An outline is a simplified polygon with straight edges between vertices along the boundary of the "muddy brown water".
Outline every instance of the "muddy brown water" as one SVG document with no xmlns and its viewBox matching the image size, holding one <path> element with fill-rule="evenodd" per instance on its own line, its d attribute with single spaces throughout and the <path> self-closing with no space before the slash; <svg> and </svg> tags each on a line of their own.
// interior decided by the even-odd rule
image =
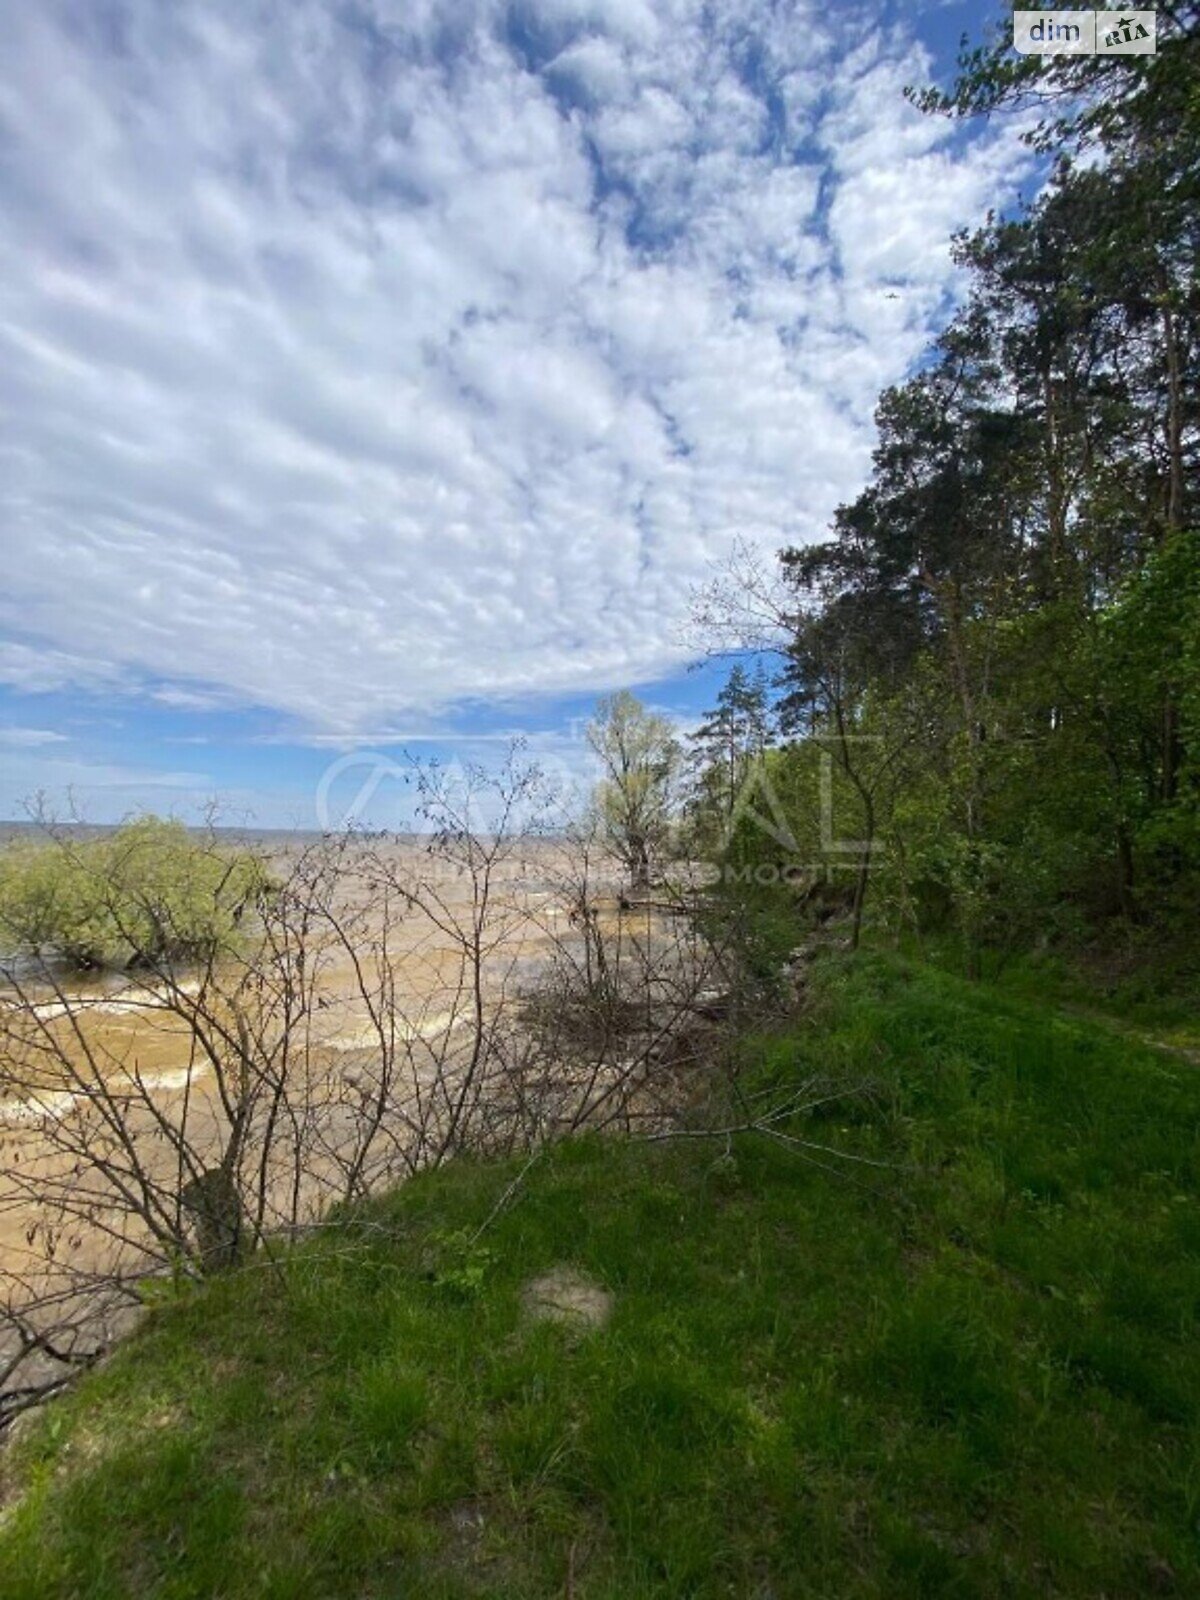
<svg viewBox="0 0 1200 1600">
<path fill-rule="evenodd" d="M 155 984 L 122 975 L 39 983 L 27 968 L 21 977 L 23 997 L 0 985 L 0 1006 L 34 1008 L 37 1025 L 60 1044 L 81 1080 L 99 1070 L 110 1093 L 129 1091 L 128 1130 L 149 1152 L 147 1165 L 169 1184 L 177 1158 L 154 1130 L 159 1117 L 176 1126 L 185 1116 L 190 1141 L 217 1156 L 224 1133 L 213 1071 L 198 1055 L 188 1022 L 167 1009 Z M 136 1263 L 138 1230 L 123 1211 L 97 1202 L 94 1226 L 76 1222 L 64 1230 L 57 1249 L 69 1270 L 46 1263 L 36 1194 L 65 1182 L 98 1192 L 95 1174 L 74 1170 L 60 1134 L 71 1118 L 88 1114 L 86 1085 L 48 1069 L 35 1083 L 0 1054 L 0 1288 L 6 1301 L 25 1305 L 52 1292 L 68 1293 L 81 1274 L 102 1274 L 113 1262 Z M 468 875 L 431 862 L 424 845 L 389 844 L 391 871 L 425 881 L 435 871 L 440 910 L 436 919 L 410 909 L 392 935 L 391 970 L 395 988 L 389 1021 L 417 1072 L 435 1073 L 474 1032 L 464 989 L 470 976 L 463 947 L 443 926 L 449 918 L 469 923 L 473 904 Z M 540 841 L 516 853 L 498 869 L 487 927 L 493 932 L 484 969 L 489 1004 L 496 1007 L 536 979 L 557 939 L 571 938 L 562 886 L 569 864 L 563 846 Z M 359 950 L 324 952 L 306 1050 L 332 1102 L 344 1096 L 356 1073 L 369 1075 L 380 1054 L 377 1030 L 359 988 L 355 970 Z M 352 871 L 346 875 L 342 913 L 366 916 L 360 936 L 368 949 L 382 931 L 371 910 L 370 888 Z M 303 1210 L 315 1216 L 327 1194 L 319 1153 L 307 1175 L 312 1194 Z M 278 1215 L 288 1212 L 294 1175 L 283 1168 L 278 1175 Z M 298 848 L 285 845 L 275 851 L 276 868 L 285 873 Z M 13 1342 L 0 1331 L 0 1371 Z M 48 1310 L 42 1324 L 53 1327 L 58 1310 Z"/>
</svg>

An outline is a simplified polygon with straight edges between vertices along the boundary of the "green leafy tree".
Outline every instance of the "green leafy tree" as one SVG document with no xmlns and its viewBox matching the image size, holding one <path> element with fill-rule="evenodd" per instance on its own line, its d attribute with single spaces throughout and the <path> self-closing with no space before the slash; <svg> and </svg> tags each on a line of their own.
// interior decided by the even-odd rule
<svg viewBox="0 0 1200 1600">
<path fill-rule="evenodd" d="M 1054 941 L 1183 939 L 1200 893 L 1200 727 L 1197 493 L 1200 482 L 1200 81 L 1197 4 L 1160 7 L 1156 56 L 1027 58 L 1012 51 L 1008 20 L 963 52 L 955 84 L 913 96 L 928 111 L 955 116 L 1025 113 L 1030 143 L 1051 158 L 1043 191 L 1032 203 L 953 241 L 970 289 L 962 309 L 909 379 L 881 395 L 870 482 L 836 514 L 826 541 L 781 553 L 785 598 L 769 610 L 785 662 L 779 719 L 785 746 L 771 755 L 772 792 L 787 796 L 792 851 L 751 819 L 738 818 L 729 852 L 739 866 L 828 851 L 828 819 L 812 805 L 816 779 L 831 793 L 840 835 L 867 841 L 857 863 L 852 923 L 856 941 L 870 884 L 878 917 L 924 935 L 953 933 L 969 970 Z M 709 804 L 727 799 L 738 764 L 737 718 L 723 702 L 701 732 Z M 751 587 L 744 610 L 754 612 L 763 590 Z"/>
<path fill-rule="evenodd" d="M 595 718 L 587 727 L 587 741 L 601 764 L 602 774 L 594 795 L 596 813 L 610 849 L 628 871 L 632 887 L 638 891 L 648 888 L 654 871 L 667 852 L 672 830 L 681 750 L 668 720 L 651 712 L 627 690 L 601 700 Z"/>
<path fill-rule="evenodd" d="M 40 841 L 16 839 L 0 856 L 0 940 L 7 952 L 55 956 L 79 968 L 148 968 L 160 963 L 207 959 L 238 939 L 247 914 L 271 887 L 267 866 L 250 851 L 221 849 L 209 836 L 192 834 L 182 823 L 144 816 L 98 836 L 80 838 L 68 831 Z"/>
</svg>

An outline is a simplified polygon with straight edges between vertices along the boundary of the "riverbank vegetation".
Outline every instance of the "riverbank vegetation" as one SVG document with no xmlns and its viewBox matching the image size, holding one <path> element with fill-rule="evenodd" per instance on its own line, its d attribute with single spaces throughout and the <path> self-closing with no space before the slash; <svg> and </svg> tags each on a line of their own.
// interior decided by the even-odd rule
<svg viewBox="0 0 1200 1600">
<path fill-rule="evenodd" d="M 721 1062 L 730 1036 L 737 956 L 719 921 L 703 926 L 673 900 L 661 914 L 625 910 L 607 837 L 547 838 L 544 821 L 553 802 L 538 773 L 514 754 L 503 770 L 451 780 L 438 768 L 417 774 L 427 832 L 421 841 L 350 834 L 294 840 L 268 861 L 148 819 L 95 841 L 60 833 L 47 847 L 52 884 L 81 882 L 140 958 L 135 973 L 84 984 L 31 939 L 15 961 L 0 963 L 0 1217 L 9 1225 L 0 1308 L 0 1428 L 103 1357 L 165 1281 L 209 1277 L 316 1228 L 332 1207 L 357 1203 L 459 1157 L 527 1151 L 584 1130 L 622 1133 L 663 1124 Z M 241 873 L 253 895 L 231 911 L 227 897 Z"/>
<path fill-rule="evenodd" d="M 269 892 L 270 880 L 265 863 L 252 851 L 219 845 L 213 836 L 193 833 L 181 823 L 144 815 L 112 830 L 91 834 L 48 826 L 47 832 L 14 839 L 0 853 L 0 953 L 55 960 L 76 971 L 148 970 L 161 963 L 202 962 L 233 943 L 244 915 L 253 923 L 259 902 Z"/>
<path fill-rule="evenodd" d="M 1113 1030 L 889 958 L 841 956 L 813 964 L 805 1019 L 743 1043 L 742 1096 L 796 1092 L 833 1078 L 862 1092 L 777 1123 L 775 1132 L 651 1143 L 585 1139 L 499 1164 L 457 1162 L 337 1221 L 297 1251 L 183 1292 L 107 1364 L 31 1425 L 8 1458 L 0 1543 L 0 1589 L 15 1600 L 53 1597 L 356 1596 L 400 1590 L 433 1597 L 846 1596 L 1181 1594 L 1200 1585 L 1192 1447 L 1199 1399 L 1200 1213 L 1196 1170 L 1200 1079 L 1189 1061 Z M 538 1320 L 527 1285 L 564 1265 L 610 1297 L 604 1325 Z M 806 1161 L 789 1137 L 843 1152 Z"/>
<path fill-rule="evenodd" d="M 956 947 L 962 970 L 976 975 L 1037 952 L 1124 974 L 1158 971 L 1161 991 L 1200 984 L 1200 550 L 1196 490 L 1200 467 L 1200 115 L 1195 7 L 1160 12 L 1160 52 L 1126 68 L 1091 56 L 1057 60 L 1014 55 L 1005 36 L 968 55 L 952 92 L 922 97 L 931 113 L 1036 115 L 1029 138 L 1052 166 L 1048 183 L 1034 203 L 954 241 L 969 288 L 961 309 L 909 379 L 881 396 L 871 482 L 839 511 L 826 541 L 783 551 L 778 573 L 748 572 L 743 561 L 702 600 L 702 620 L 731 644 L 768 646 L 777 665 L 772 748 L 761 761 L 763 696 L 733 677 L 701 734 L 695 817 L 699 837 L 722 836 L 725 860 L 759 883 L 812 863 L 845 886 L 854 943 L 868 921 L 908 940 Z"/>
</svg>

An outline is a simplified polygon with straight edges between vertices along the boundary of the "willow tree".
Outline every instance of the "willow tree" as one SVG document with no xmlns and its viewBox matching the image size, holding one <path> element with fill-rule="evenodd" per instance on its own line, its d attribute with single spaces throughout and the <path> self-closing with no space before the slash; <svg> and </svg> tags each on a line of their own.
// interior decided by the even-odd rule
<svg viewBox="0 0 1200 1600">
<path fill-rule="evenodd" d="M 628 871 L 633 889 L 642 891 L 649 886 L 655 864 L 664 856 L 672 830 L 674 790 L 682 753 L 667 719 L 651 712 L 627 690 L 600 700 L 595 718 L 587 728 L 587 741 L 601 764 L 602 774 L 594 794 L 597 815 L 610 850 Z"/>
</svg>

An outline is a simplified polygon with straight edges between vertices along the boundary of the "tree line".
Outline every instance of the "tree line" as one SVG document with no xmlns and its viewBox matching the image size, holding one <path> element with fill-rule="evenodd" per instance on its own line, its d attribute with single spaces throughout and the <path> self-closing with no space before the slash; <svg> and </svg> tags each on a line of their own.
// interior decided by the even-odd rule
<svg viewBox="0 0 1200 1600">
<path fill-rule="evenodd" d="M 825 541 L 781 552 L 776 583 L 743 574 L 705 609 L 736 634 L 736 613 L 769 618 L 777 668 L 769 680 L 739 663 L 692 742 L 692 762 L 659 754 L 658 774 L 687 772 L 684 844 L 721 862 L 780 869 L 798 861 L 843 885 L 856 943 L 865 917 L 917 935 L 953 933 L 973 974 L 989 953 L 1123 936 L 1152 946 L 1188 940 L 1200 891 L 1200 533 L 1197 522 L 1200 199 L 1200 79 L 1196 5 L 1160 6 L 1155 56 L 1038 58 L 1013 54 L 1007 28 L 963 51 L 953 87 L 911 94 L 927 114 L 963 117 L 1033 110 L 1027 138 L 1046 164 L 1046 180 L 1035 200 L 953 240 L 969 286 L 960 310 L 907 379 L 881 395 L 870 482 L 836 513 Z M 738 805 L 751 774 L 764 781 L 772 805 Z"/>
</svg>

